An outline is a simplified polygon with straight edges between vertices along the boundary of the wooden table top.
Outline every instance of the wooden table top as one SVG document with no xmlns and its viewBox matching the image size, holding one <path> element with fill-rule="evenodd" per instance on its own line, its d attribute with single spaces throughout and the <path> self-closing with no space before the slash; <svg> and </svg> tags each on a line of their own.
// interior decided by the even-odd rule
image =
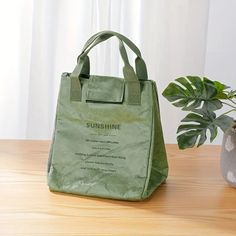
<svg viewBox="0 0 236 236">
<path fill-rule="evenodd" d="M 206 146 L 196 149 L 191 149 L 183 151 L 178 150 L 177 145 L 167 145 L 170 172 L 167 182 L 158 189 L 149 200 L 141 202 L 129 202 L 77 196 L 58 193 L 53 193 L 48 190 L 46 179 L 46 170 L 49 146 L 49 141 L 27 141 L 1 140 L 0 145 L 0 236 L 17 235 L 43 236 L 60 235 L 66 236 L 71 235 L 154 235 L 173 235 L 184 236 L 197 235 L 201 236 L 220 235 L 236 235 L 236 190 L 228 186 L 221 177 L 219 165 L 220 146 Z"/>
</svg>

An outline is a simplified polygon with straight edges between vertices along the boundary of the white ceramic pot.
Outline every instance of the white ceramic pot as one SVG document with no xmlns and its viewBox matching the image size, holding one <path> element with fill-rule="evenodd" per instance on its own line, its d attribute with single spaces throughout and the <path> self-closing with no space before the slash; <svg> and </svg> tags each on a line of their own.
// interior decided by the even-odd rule
<svg viewBox="0 0 236 236">
<path fill-rule="evenodd" d="M 224 135 L 221 152 L 221 171 L 224 178 L 230 185 L 236 188 L 236 128 L 231 128 L 233 129 L 229 129 Z"/>
</svg>

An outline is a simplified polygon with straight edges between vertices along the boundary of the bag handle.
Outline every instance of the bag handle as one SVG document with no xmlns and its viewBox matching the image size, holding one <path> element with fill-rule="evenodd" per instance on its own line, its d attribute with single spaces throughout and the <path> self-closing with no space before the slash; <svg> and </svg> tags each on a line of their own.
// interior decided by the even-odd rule
<svg viewBox="0 0 236 236">
<path fill-rule="evenodd" d="M 90 37 L 85 44 L 83 50 L 84 52 L 95 40 L 95 39 L 99 38 L 105 40 L 106 40 L 111 37 L 114 36 L 118 37 L 121 40 L 130 47 L 133 52 L 139 57 L 141 57 L 141 53 L 137 46 L 129 39 L 123 35 L 113 31 L 103 31 L 99 32 Z"/>
<path fill-rule="evenodd" d="M 79 60 L 80 55 L 81 55 L 93 44 L 94 46 L 98 44 L 103 41 L 107 40 L 107 39 L 112 37 L 115 36 L 119 39 L 123 41 L 137 56 L 135 60 L 135 67 L 136 73 L 140 81 L 141 80 L 147 80 L 148 78 L 147 72 L 146 65 L 141 55 L 141 53 L 137 46 L 130 40 L 126 37 L 125 36 L 113 31 L 102 31 L 92 36 L 85 44 L 81 54 L 78 56 L 77 60 Z M 88 58 L 85 64 L 85 66 L 84 71 L 89 73 L 90 66 L 89 62 L 89 58 Z"/>
<path fill-rule="evenodd" d="M 140 104 L 141 99 L 141 95 L 140 84 L 138 79 L 132 67 L 129 63 L 127 53 L 124 46 L 123 42 L 119 38 L 119 46 L 121 55 L 125 65 L 124 64 L 123 70 L 124 78 L 126 82 L 127 94 L 127 103 L 129 104 L 136 105 Z M 77 64 L 70 76 L 71 80 L 71 89 L 70 93 L 72 102 L 73 101 L 81 101 L 81 97 L 82 93 L 81 86 L 79 78 L 81 74 L 81 73 L 84 69 L 84 65 L 87 60 L 87 55 L 89 52 L 96 44 L 95 45 L 91 45 L 91 47 L 81 53 Z M 103 39 L 101 42 L 104 41 Z"/>
<path fill-rule="evenodd" d="M 122 40 L 118 39 L 119 41 L 119 48 L 120 54 L 125 65 L 127 65 L 131 66 L 129 62 L 128 56 L 124 45 Z M 78 56 L 78 60 L 81 58 L 79 57 L 84 57 L 84 58 L 88 57 L 88 54 L 92 48 L 96 46 L 98 44 L 106 40 L 103 40 L 105 39 L 101 40 L 95 41 L 96 42 L 85 49 L 87 50 L 83 50 L 81 54 Z M 108 39 L 111 37 L 107 38 Z M 85 62 L 86 64 L 86 61 Z"/>
</svg>

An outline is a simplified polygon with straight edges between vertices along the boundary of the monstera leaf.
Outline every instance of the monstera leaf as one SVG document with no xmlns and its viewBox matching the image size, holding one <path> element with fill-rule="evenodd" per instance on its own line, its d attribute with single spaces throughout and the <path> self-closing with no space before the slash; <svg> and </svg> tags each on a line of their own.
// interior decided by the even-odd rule
<svg viewBox="0 0 236 236">
<path fill-rule="evenodd" d="M 202 145 L 206 141 L 208 132 L 210 135 L 210 141 L 212 142 L 217 135 L 218 129 L 219 128 L 224 132 L 234 124 L 233 119 L 225 114 L 236 111 L 236 103 L 234 100 L 236 97 L 236 90 L 229 90 L 229 87 L 217 81 L 212 81 L 204 77 L 202 78 L 195 76 L 187 76 L 185 77 L 181 77 L 170 83 L 164 91 L 162 95 L 175 106 L 181 108 L 182 110 L 190 112 L 181 122 L 182 122 L 177 131 L 178 136 L 177 137 L 178 144 L 180 149 L 190 148 L 196 145 L 198 147 Z M 215 111 L 222 108 L 223 104 L 228 106 L 232 109 L 217 117 Z M 226 103 L 222 100 L 228 101 Z"/>
<path fill-rule="evenodd" d="M 227 99 L 228 97 L 225 91 L 228 87 L 221 83 L 216 81 L 216 82 L 210 80 L 204 77 L 203 79 L 197 76 L 188 76 L 186 77 L 181 77 L 175 80 L 175 82 L 170 83 L 163 93 L 163 96 L 171 102 L 174 106 L 182 108 L 182 110 L 186 110 L 191 111 L 197 108 L 202 108 L 206 110 L 214 111 L 222 108 L 222 103 L 219 99 Z"/>
<path fill-rule="evenodd" d="M 185 124 L 180 125 L 177 131 L 177 133 L 181 133 L 177 136 L 178 145 L 180 149 L 190 148 L 196 145 L 198 147 L 204 143 L 206 141 L 207 137 L 207 132 L 209 129 L 210 135 L 210 141 L 212 142 L 215 138 L 217 134 L 218 130 L 218 126 L 224 133 L 233 123 L 233 119 L 231 117 L 224 115 L 218 116 L 217 118 L 215 113 L 211 111 L 203 109 L 204 110 L 199 110 L 195 109 L 194 112 L 196 113 L 189 113 L 185 118 L 180 121 L 184 123 Z"/>
</svg>

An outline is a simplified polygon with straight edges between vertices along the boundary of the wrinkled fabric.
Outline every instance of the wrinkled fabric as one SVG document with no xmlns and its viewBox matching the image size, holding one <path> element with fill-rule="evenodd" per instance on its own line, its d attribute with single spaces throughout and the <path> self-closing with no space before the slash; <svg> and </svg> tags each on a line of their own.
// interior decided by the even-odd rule
<svg viewBox="0 0 236 236">
<path fill-rule="evenodd" d="M 82 102 L 70 101 L 70 77 L 68 73 L 63 73 L 62 76 L 56 114 L 54 134 L 49 156 L 48 167 L 48 183 L 50 190 L 69 193 L 107 198 L 138 201 L 149 197 L 158 186 L 167 178 L 168 172 L 168 166 L 160 119 L 160 114 L 157 93 L 155 82 L 150 80 L 140 81 L 141 85 L 141 105 L 127 105 L 124 80 L 120 78 L 100 76 L 92 76 L 88 79 L 81 79 L 82 89 Z"/>
</svg>

